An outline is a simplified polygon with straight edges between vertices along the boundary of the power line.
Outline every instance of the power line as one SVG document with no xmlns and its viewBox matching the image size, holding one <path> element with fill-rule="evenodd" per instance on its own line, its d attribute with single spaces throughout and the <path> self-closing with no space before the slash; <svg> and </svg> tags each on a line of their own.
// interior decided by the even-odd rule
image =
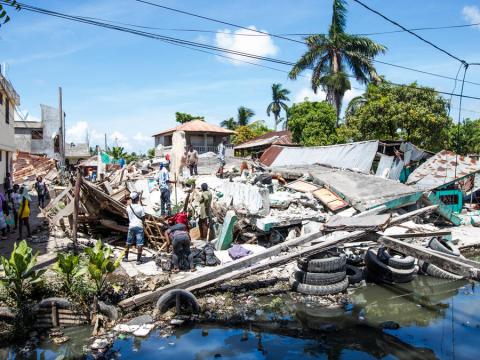
<svg viewBox="0 0 480 360">
<path fill-rule="evenodd" d="M 219 34 L 232 34 L 231 30 L 222 31 L 218 30 L 195 29 L 183 28 L 170 28 L 150 26 L 141 25 L 117 21 L 109 20 L 93 17 L 82 17 L 91 20 L 104 21 L 109 23 L 133 27 L 142 29 L 163 31 L 204 33 Z M 415 31 L 436 30 L 480 26 L 480 23 L 471 23 L 473 24 L 449 25 L 445 26 L 412 28 L 408 30 Z M 389 31 L 366 33 L 357 33 L 351 34 L 357 36 L 368 36 L 401 33 L 406 32 L 403 30 L 393 30 Z M 275 33 L 275 35 L 284 36 L 302 36 L 327 35 L 323 33 Z M 234 36 L 251 37 L 260 37 L 273 36 L 269 33 L 235 33 Z"/>
<path fill-rule="evenodd" d="M 234 55 L 246 57 L 258 60 L 272 62 L 283 65 L 293 66 L 295 63 L 278 59 L 264 57 L 246 53 L 198 43 L 160 35 L 112 25 L 96 21 L 88 20 L 84 18 L 35 7 L 25 4 L 20 4 L 24 10 L 65 19 L 73 21 L 111 29 L 149 38 L 163 41 L 174 45 L 197 50 L 204 49 L 202 52 L 209 53 L 217 56 L 224 57 L 234 60 L 244 62 L 278 71 L 288 73 L 287 71 L 249 62 L 244 60 L 239 59 L 208 51 L 209 50 L 228 53 Z M 395 83 L 389 81 L 385 81 L 392 85 L 412 88 L 421 91 L 435 91 L 440 94 L 455 96 L 462 96 L 471 99 L 480 100 L 480 97 L 477 97 L 446 92 L 432 89 L 419 88 L 415 86 Z M 352 78 L 357 78 L 353 75 L 346 75 Z M 4 1 L 0 0 L 0 3 L 9 4 Z"/>
<path fill-rule="evenodd" d="M 199 18 L 210 21 L 243 29 L 263 34 L 267 34 L 273 37 L 279 38 L 285 40 L 298 43 L 305 44 L 304 41 L 293 39 L 283 36 L 274 34 L 270 34 L 266 32 L 259 30 L 253 29 L 243 26 L 224 21 L 208 17 L 177 9 L 158 4 L 151 2 L 143 0 L 133 0 L 141 3 L 156 7 L 175 12 Z"/>
<path fill-rule="evenodd" d="M 414 32 L 406 28 L 397 22 L 389 18 L 383 14 L 376 10 L 368 6 L 359 0 L 352 0 L 355 2 L 359 4 L 368 10 L 376 14 L 405 31 L 416 37 L 422 41 L 426 43 L 445 54 L 454 59 L 466 65 L 466 61 L 461 59 L 444 49 L 440 47 L 428 40 L 427 40 Z"/>
</svg>

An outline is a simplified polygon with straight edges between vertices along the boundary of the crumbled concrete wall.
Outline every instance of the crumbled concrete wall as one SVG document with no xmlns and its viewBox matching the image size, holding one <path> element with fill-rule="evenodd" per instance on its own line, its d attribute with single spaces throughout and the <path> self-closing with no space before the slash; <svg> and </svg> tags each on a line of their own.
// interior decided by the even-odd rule
<svg viewBox="0 0 480 360">
<path fill-rule="evenodd" d="M 51 158 L 58 159 L 58 152 L 57 155 L 54 151 L 54 141 L 55 135 L 59 134 L 60 126 L 61 126 L 60 121 L 59 110 L 53 107 L 41 104 L 41 113 L 43 125 L 43 141 L 37 144 L 37 149 Z"/>
</svg>

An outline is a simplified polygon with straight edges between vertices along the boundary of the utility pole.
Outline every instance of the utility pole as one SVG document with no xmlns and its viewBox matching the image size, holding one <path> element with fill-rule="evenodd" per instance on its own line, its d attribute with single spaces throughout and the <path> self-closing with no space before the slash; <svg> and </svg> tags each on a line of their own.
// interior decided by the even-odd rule
<svg viewBox="0 0 480 360">
<path fill-rule="evenodd" d="M 62 93 L 62 89 L 63 88 L 59 87 L 59 109 L 60 129 L 59 140 L 60 160 L 60 164 L 61 176 L 62 182 L 64 178 L 65 164 L 65 128 L 63 112 Z"/>
<path fill-rule="evenodd" d="M 105 141 L 104 139 L 105 142 L 105 152 L 108 150 L 107 145 L 107 135 L 105 132 L 104 137 Z"/>
</svg>

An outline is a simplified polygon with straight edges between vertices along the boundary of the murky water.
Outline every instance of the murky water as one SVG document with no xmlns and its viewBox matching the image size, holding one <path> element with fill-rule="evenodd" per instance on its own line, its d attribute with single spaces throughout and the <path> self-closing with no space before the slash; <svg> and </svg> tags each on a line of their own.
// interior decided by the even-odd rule
<svg viewBox="0 0 480 360">
<path fill-rule="evenodd" d="M 295 359 L 304 358 L 349 359 L 477 359 L 480 353 L 480 294 L 475 283 L 463 281 L 448 281 L 420 276 L 410 284 L 391 286 L 381 286 L 372 284 L 354 291 L 352 304 L 348 305 L 346 310 L 320 308 L 313 305 L 293 305 L 289 296 L 283 298 L 291 312 L 280 321 L 272 321 L 263 316 L 250 322 L 225 327 L 218 324 L 179 328 L 173 336 L 163 338 L 158 331 L 143 339 L 128 337 L 117 340 L 114 344 L 111 358 L 146 360 L 163 358 L 192 359 L 226 358 L 231 359 Z M 80 354 L 88 330 L 76 329 L 67 334 L 72 338 L 71 342 L 58 346 L 46 342 L 41 344 L 29 354 L 22 355 L 13 349 L 0 350 L 0 358 L 49 360 L 74 358 Z M 381 323 L 385 327 L 399 329 L 381 329 Z"/>
</svg>

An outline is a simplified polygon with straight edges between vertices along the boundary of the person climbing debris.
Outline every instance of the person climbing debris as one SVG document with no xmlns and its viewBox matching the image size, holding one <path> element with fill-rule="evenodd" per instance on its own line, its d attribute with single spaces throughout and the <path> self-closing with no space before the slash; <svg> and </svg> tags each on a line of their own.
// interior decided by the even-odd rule
<svg viewBox="0 0 480 360">
<path fill-rule="evenodd" d="M 132 245 L 134 241 L 137 249 L 137 260 L 136 264 L 139 265 L 142 263 L 141 255 L 142 255 L 144 240 L 144 233 L 143 222 L 145 215 L 144 209 L 141 203 L 139 194 L 133 191 L 130 195 L 131 203 L 127 207 L 127 213 L 129 220 L 129 225 L 127 237 L 125 255 L 123 260 L 128 261 L 129 250 Z"/>
<path fill-rule="evenodd" d="M 170 176 L 168 171 L 165 167 L 163 163 L 160 163 L 160 167 L 159 171 L 156 176 L 156 180 L 157 180 L 160 191 L 161 215 L 164 216 L 170 216 L 171 212 L 170 191 Z"/>
<path fill-rule="evenodd" d="M 200 230 L 200 239 L 207 240 L 208 232 L 211 222 L 211 215 L 212 193 L 209 191 L 207 183 L 203 183 L 201 186 L 201 190 L 199 202 L 200 206 L 199 217 L 198 225 Z"/>
</svg>

